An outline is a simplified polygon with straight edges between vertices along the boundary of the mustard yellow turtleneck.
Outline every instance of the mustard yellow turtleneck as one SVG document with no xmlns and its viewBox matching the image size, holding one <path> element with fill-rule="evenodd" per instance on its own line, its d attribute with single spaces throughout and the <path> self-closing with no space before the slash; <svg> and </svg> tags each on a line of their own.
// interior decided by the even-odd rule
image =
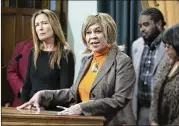
<svg viewBox="0 0 179 126">
<path fill-rule="evenodd" d="M 93 55 L 93 59 L 91 63 L 90 67 L 81 81 L 78 88 L 80 99 L 81 97 L 81 101 L 85 101 L 89 100 L 90 96 L 89 98 L 90 89 L 96 77 L 98 72 L 106 58 L 106 54 L 107 54 L 110 48 L 108 47 L 104 48 L 101 52 L 97 53 L 94 52 Z M 92 69 L 92 67 L 94 63 L 98 63 L 98 70 L 97 72 L 93 72 Z"/>
</svg>

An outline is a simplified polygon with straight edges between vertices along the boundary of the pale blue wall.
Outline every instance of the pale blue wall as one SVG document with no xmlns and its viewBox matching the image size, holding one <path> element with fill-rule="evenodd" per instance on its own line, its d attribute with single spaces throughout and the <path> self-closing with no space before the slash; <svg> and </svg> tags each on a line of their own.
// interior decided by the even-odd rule
<svg viewBox="0 0 179 126">
<path fill-rule="evenodd" d="M 88 15 L 92 13 L 96 13 L 97 11 L 97 1 L 76 1 L 71 0 L 69 1 L 68 2 L 68 22 L 67 31 L 68 29 L 67 37 L 68 35 L 67 39 L 68 43 L 73 47 L 76 57 L 75 75 L 75 81 L 81 64 L 81 60 L 84 55 L 80 53 L 85 49 L 85 48 L 82 42 L 81 34 L 81 30 L 82 24 L 85 19 Z"/>
<path fill-rule="evenodd" d="M 56 0 L 50 0 L 50 10 L 55 10 L 56 6 L 55 3 L 56 5 Z"/>
</svg>

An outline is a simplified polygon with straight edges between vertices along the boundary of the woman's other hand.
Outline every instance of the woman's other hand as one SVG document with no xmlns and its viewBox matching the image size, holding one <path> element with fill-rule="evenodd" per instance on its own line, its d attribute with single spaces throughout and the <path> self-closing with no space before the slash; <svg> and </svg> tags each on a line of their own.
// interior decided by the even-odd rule
<svg viewBox="0 0 179 126">
<path fill-rule="evenodd" d="M 68 108 L 67 108 L 64 110 L 60 112 L 58 112 L 58 115 L 78 115 L 82 114 L 82 110 L 80 105 L 78 104 L 76 104 L 72 106 Z"/>
</svg>

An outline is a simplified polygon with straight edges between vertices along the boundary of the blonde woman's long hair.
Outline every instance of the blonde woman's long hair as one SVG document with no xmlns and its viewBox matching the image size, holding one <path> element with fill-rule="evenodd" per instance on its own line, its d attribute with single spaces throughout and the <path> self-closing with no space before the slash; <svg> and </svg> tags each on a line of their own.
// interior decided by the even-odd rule
<svg viewBox="0 0 179 126">
<path fill-rule="evenodd" d="M 41 14 L 45 14 L 47 17 L 52 28 L 54 32 L 54 46 L 56 47 L 56 51 L 54 51 L 52 52 L 49 60 L 50 66 L 50 68 L 54 69 L 54 66 L 56 62 L 60 67 L 60 62 L 62 54 L 62 46 L 66 46 L 71 52 L 72 50 L 70 46 L 67 42 L 64 35 L 60 22 L 58 19 L 57 15 L 52 11 L 47 9 L 43 9 L 45 10 L 40 10 L 35 12 L 33 15 L 31 20 L 32 32 L 34 47 L 34 65 L 36 69 L 37 67 L 37 61 L 39 53 L 41 48 L 43 48 L 43 44 L 42 43 L 38 38 L 35 28 L 35 20 L 37 16 Z"/>
<path fill-rule="evenodd" d="M 86 38 L 86 32 L 90 26 L 91 26 L 98 23 L 102 27 L 103 33 L 107 41 L 110 46 L 114 46 L 118 48 L 117 43 L 116 45 L 117 28 L 116 24 L 112 17 L 109 14 L 105 13 L 94 13 L 96 14 L 91 14 L 87 17 L 85 22 L 83 23 L 81 32 L 82 36 L 82 38 L 83 42 L 86 47 L 86 48 L 83 53 L 89 53 L 92 51 L 89 49 L 85 36 Z"/>
</svg>

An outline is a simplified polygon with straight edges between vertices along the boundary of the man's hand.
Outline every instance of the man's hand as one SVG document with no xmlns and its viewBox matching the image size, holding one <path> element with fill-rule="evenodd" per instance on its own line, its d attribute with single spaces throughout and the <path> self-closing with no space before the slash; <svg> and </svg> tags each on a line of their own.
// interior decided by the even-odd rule
<svg viewBox="0 0 179 126">
<path fill-rule="evenodd" d="M 72 106 L 71 107 L 64 110 L 60 112 L 58 112 L 58 115 L 78 115 L 82 114 L 82 110 L 80 105 L 78 104 Z"/>
<path fill-rule="evenodd" d="M 40 111 L 40 104 L 39 106 L 42 96 L 44 95 L 44 91 L 38 91 L 38 92 L 34 94 L 34 95 L 29 101 L 25 103 L 20 106 L 17 107 L 17 109 L 24 109 L 25 108 L 32 109 L 32 107 L 35 107 L 39 113 Z"/>
</svg>

